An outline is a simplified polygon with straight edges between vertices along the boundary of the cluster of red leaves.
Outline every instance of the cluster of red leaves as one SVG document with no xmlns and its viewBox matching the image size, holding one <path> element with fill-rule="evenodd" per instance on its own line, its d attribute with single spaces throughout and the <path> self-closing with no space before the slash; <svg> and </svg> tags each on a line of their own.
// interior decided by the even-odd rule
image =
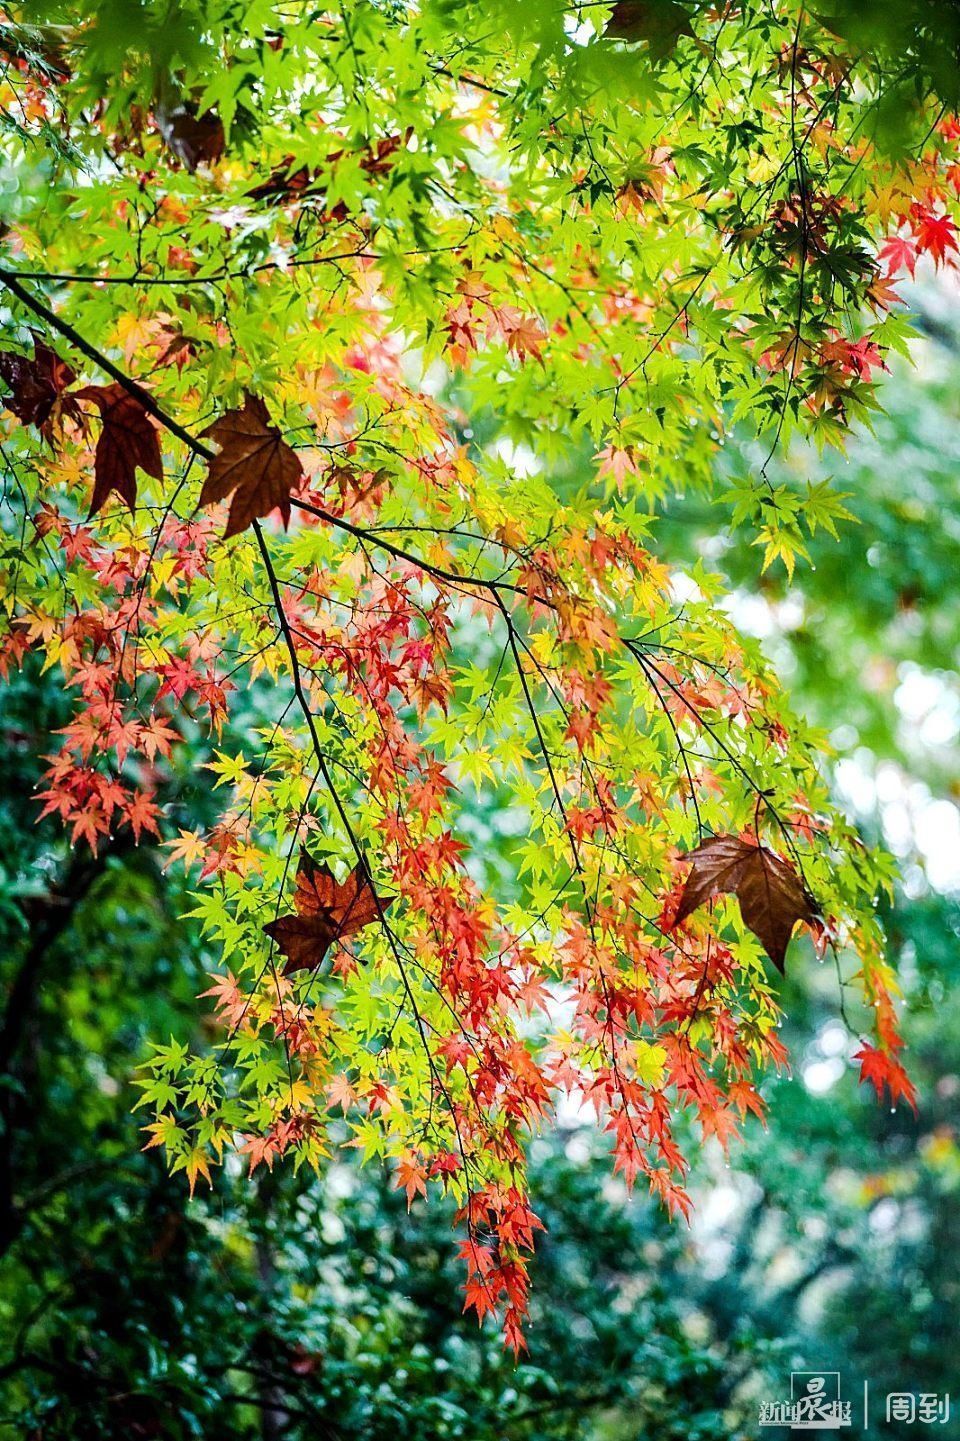
<svg viewBox="0 0 960 1441">
<path fill-rule="evenodd" d="M 960 138 L 960 124 L 955 117 L 946 117 L 936 127 L 938 135 L 947 147 L 944 151 L 932 150 L 923 156 L 924 187 L 921 197 L 898 196 L 890 208 L 891 232 L 879 251 L 877 275 L 874 284 L 877 294 L 897 298 L 891 283 L 904 275 L 913 278 L 920 258 L 929 257 L 935 268 L 960 266 L 960 239 L 955 222 L 948 208 L 949 198 L 960 196 L 960 165 L 955 148 Z"/>
<path fill-rule="evenodd" d="M 885 1091 L 894 1108 L 902 1098 L 916 1111 L 916 1091 L 899 1058 L 904 1044 L 891 996 L 880 976 L 872 977 L 871 984 L 879 1044 L 874 1046 L 864 1041 L 853 1058 L 860 1066 L 860 1081 L 872 1083 L 879 1100 L 883 1101 Z"/>
<path fill-rule="evenodd" d="M 534 1248 L 535 1231 L 543 1229 L 542 1223 L 530 1208 L 525 1195 L 516 1187 L 486 1186 L 472 1195 L 460 1218 L 467 1223 L 468 1237 L 459 1250 L 467 1268 L 465 1309 L 472 1309 L 479 1319 L 502 1308 L 505 1343 L 516 1352 L 524 1348 L 523 1323 L 527 1311 L 529 1282 L 524 1256 Z"/>
<path fill-rule="evenodd" d="M 801 312 L 812 303 L 818 290 L 831 287 L 840 276 L 849 295 L 857 294 L 860 310 L 872 310 L 879 322 L 901 299 L 893 283 L 905 274 L 913 278 L 918 259 L 927 255 L 936 267 L 957 264 L 960 257 L 955 221 L 948 212 L 949 192 L 960 195 L 960 167 L 951 148 L 960 137 L 957 121 L 948 118 L 937 126 L 938 144 L 922 156 L 917 167 L 923 179 L 919 194 L 912 193 L 906 179 L 903 190 L 878 197 L 872 202 L 888 224 L 892 219 L 894 231 L 874 258 L 840 232 L 851 203 L 840 196 L 820 193 L 809 183 L 773 205 L 758 235 L 770 236 L 770 249 L 798 284 Z M 785 372 L 807 408 L 817 415 L 830 412 L 842 420 L 860 385 L 872 382 L 875 370 L 886 368 L 885 346 L 869 326 L 853 338 L 830 326 L 816 339 L 817 327 L 797 321 L 764 348 L 758 363 L 766 369 Z M 805 70 L 811 83 L 798 86 L 794 98 L 797 115 L 809 114 L 815 127 L 826 95 L 833 89 L 838 78 L 806 53 L 790 51 L 783 59 L 797 77 Z"/>
<path fill-rule="evenodd" d="M 879 253 L 879 260 L 885 268 L 885 280 L 889 280 L 904 272 L 913 279 L 919 259 L 927 254 L 937 269 L 946 264 L 955 268 L 960 262 L 960 251 L 955 223 L 950 215 L 941 209 L 913 202 L 909 209 L 894 217 L 899 223 L 896 231 L 886 240 Z"/>
<path fill-rule="evenodd" d="M 547 335 L 538 317 L 524 313 L 512 304 L 494 301 L 492 288 L 479 274 L 470 270 L 457 285 L 457 299 L 447 312 L 446 327 L 450 358 L 454 363 L 463 364 L 478 347 L 481 339 L 505 344 L 509 354 L 521 359 L 529 356 L 539 360 Z"/>
<path fill-rule="evenodd" d="M 154 618 L 154 607 L 143 588 L 149 560 L 142 552 L 101 545 L 88 525 L 70 521 L 53 506 L 43 505 L 34 522 L 45 542 L 59 546 L 69 567 L 81 567 L 96 583 L 96 602 L 59 620 L 43 615 L 20 617 L 6 634 L 0 653 L 0 671 L 4 676 L 33 647 L 42 646 L 55 656 L 65 681 L 76 693 L 75 717 L 62 730 L 62 748 L 50 758 L 41 795 L 44 814 L 57 814 L 76 840 L 83 838 L 95 851 L 101 840 L 126 825 L 138 842 L 145 831 L 159 836 L 156 792 L 161 780 L 158 764 L 169 757 L 180 733 L 176 718 L 194 705 L 202 707 L 213 730 L 223 724 L 230 682 L 221 676 L 209 645 L 196 637 L 187 637 L 181 654 L 162 657 L 141 643 Z M 208 520 L 184 522 L 169 517 L 158 539 L 155 553 L 166 560 L 172 585 L 185 583 L 203 567 L 213 528 Z"/>
</svg>

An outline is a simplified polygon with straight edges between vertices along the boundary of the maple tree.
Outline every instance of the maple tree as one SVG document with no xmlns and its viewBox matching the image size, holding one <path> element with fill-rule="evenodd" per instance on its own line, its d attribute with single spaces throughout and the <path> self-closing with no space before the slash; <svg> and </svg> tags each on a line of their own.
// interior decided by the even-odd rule
<svg viewBox="0 0 960 1441">
<path fill-rule="evenodd" d="M 615 1169 L 686 1210 L 678 1115 L 727 1144 L 746 1114 L 763 1112 L 754 1077 L 786 1061 L 764 952 L 780 969 L 795 923 L 806 923 L 862 998 L 863 1075 L 894 1098 L 911 1099 L 874 899 L 891 874 L 832 803 L 819 763 L 828 746 L 790 707 L 756 644 L 737 634 L 703 565 L 679 573 L 656 551 L 659 504 L 677 491 L 714 491 L 716 452 L 736 424 L 758 436 L 761 459 L 721 500 L 772 565 L 805 559 L 806 537 L 848 518 L 831 487 L 771 482 L 768 459 L 798 434 L 832 446 L 875 405 L 874 376 L 911 333 L 894 285 L 918 263 L 953 264 L 960 129 L 916 66 L 897 141 L 869 120 L 890 80 L 886 60 L 798 5 L 709 9 L 668 0 L 576 7 L 364 7 L 291 16 L 219 0 L 173 24 L 149 5 L 135 35 L 95 5 L 51 28 L 4 22 L 6 143 L 29 183 L 13 200 L 4 239 L 7 551 L 2 570 L 5 670 L 37 649 L 76 698 L 76 712 L 51 753 L 42 804 L 93 850 L 117 830 L 158 835 L 197 878 L 196 914 L 224 954 L 212 991 L 223 1034 L 207 1053 L 158 1042 L 142 1083 L 149 1139 L 193 1185 L 233 1146 L 256 1168 L 284 1156 L 317 1167 L 339 1141 L 391 1162 L 408 1199 L 442 1186 L 459 1201 L 468 1307 L 500 1314 L 508 1344 L 520 1348 L 537 1218 L 525 1184 L 524 1141 L 566 1091 L 594 1107 L 613 1139 Z M 162 812 L 155 795 L 181 738 L 204 727 L 224 808 L 206 831 Z M 249 706 L 251 756 L 218 748 L 225 717 Z"/>
</svg>

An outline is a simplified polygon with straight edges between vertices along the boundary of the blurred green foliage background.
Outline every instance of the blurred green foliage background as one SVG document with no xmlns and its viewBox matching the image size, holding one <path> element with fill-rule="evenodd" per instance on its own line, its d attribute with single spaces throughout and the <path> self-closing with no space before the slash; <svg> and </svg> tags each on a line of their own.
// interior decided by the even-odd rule
<svg viewBox="0 0 960 1441">
<path fill-rule="evenodd" d="M 532 1191 L 548 1230 L 538 1249 L 529 1355 L 517 1368 L 497 1337 L 463 1319 L 450 1216 L 435 1203 L 410 1212 L 387 1178 L 337 1163 L 320 1182 L 281 1170 L 249 1180 L 227 1167 L 193 1204 L 154 1153 L 142 1154 L 129 1079 L 150 1035 L 186 1037 L 203 1022 L 196 998 L 211 960 L 183 914 L 190 902 L 176 868 L 164 874 L 160 850 L 114 842 L 95 860 L 70 850 L 51 822 L 36 824 L 35 786 L 48 736 L 67 716 L 56 678 L 29 669 L 0 695 L 0 996 L 0 1435 L 41 1438 L 437 1438 L 471 1441 L 724 1441 L 757 1436 L 758 1402 L 788 1396 L 790 1369 L 839 1369 L 847 1394 L 960 1390 L 960 1146 L 960 840 L 957 734 L 960 729 L 960 320 L 939 289 L 916 294 L 924 324 L 914 372 L 900 366 L 885 387 L 886 415 L 829 468 L 802 452 L 780 463 L 777 484 L 832 476 L 859 523 L 817 538 L 792 584 L 760 569 L 760 552 L 724 530 L 726 511 L 694 495 L 674 503 L 654 540 L 671 562 L 702 559 L 728 577 L 737 622 L 763 636 L 799 706 L 833 738 L 837 789 L 858 817 L 867 844 L 886 843 L 900 861 L 901 887 L 887 924 L 907 992 L 907 1062 L 920 1091 L 920 1114 L 882 1109 L 855 1081 L 834 971 L 797 945 L 784 993 L 793 1076 L 767 1082 L 770 1129 L 754 1124 L 729 1159 L 707 1146 L 693 1181 L 698 1210 L 688 1231 L 612 1180 L 601 1138 L 573 1114 L 532 1144 Z M 185 751 L 163 797 L 174 819 L 212 814 L 202 743 Z M 747 441 L 722 457 L 731 485 L 758 464 Z M 960 1437 L 960 1394 L 938 1435 Z"/>
</svg>

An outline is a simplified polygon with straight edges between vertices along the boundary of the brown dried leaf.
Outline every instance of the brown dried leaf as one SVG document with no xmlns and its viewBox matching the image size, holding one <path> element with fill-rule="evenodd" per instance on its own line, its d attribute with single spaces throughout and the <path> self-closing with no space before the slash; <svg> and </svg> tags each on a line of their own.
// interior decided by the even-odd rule
<svg viewBox="0 0 960 1441">
<path fill-rule="evenodd" d="M 295 168 L 295 162 L 293 156 L 288 156 L 276 168 L 271 171 L 266 180 L 246 192 L 247 197 L 254 200 L 285 202 L 292 199 L 299 198 L 308 193 L 319 172 L 317 168 L 311 169 L 305 164 Z"/>
<path fill-rule="evenodd" d="M 689 10 L 677 0 L 617 0 L 604 31 L 604 37 L 634 43 L 647 42 L 652 60 L 663 60 L 676 45 L 682 35 L 693 35 Z"/>
<path fill-rule="evenodd" d="M 46 435 L 57 410 L 63 403 L 63 393 L 75 378 L 75 371 L 40 339 L 34 335 L 34 357 L 10 351 L 0 352 L 0 376 L 10 389 L 10 395 L 3 397 L 3 404 L 25 424 L 33 424 Z M 67 408 L 74 410 L 71 397 Z"/>
<path fill-rule="evenodd" d="M 279 918 L 264 927 L 264 933 L 275 941 L 286 962 L 283 974 L 288 975 L 298 970 L 317 970 L 322 963 L 331 944 L 344 939 L 379 919 L 392 902 L 392 898 L 377 898 L 368 877 L 358 864 L 342 884 L 326 866 L 319 865 L 303 851 L 300 858 L 294 902 L 295 912 Z"/>
<path fill-rule="evenodd" d="M 213 163 L 222 155 L 225 144 L 224 126 L 215 111 L 210 110 L 198 115 L 191 104 L 185 102 L 172 111 L 158 113 L 157 122 L 164 140 L 171 151 L 193 173 L 201 163 Z"/>
<path fill-rule="evenodd" d="M 110 494 L 115 491 L 133 511 L 135 507 L 137 491 L 136 472 L 138 467 L 158 480 L 162 480 L 163 472 L 158 433 L 143 405 L 118 382 L 107 386 L 88 386 L 76 392 L 76 398 L 90 400 L 98 406 L 102 421 L 102 427 L 95 453 L 95 481 L 88 519 L 100 510 Z"/>
<path fill-rule="evenodd" d="M 728 835 L 709 837 L 687 855 L 691 868 L 685 884 L 676 918 L 678 925 L 701 905 L 723 893 L 733 893 L 738 898 L 744 923 L 757 937 L 767 954 L 780 971 L 784 972 L 785 952 L 797 921 L 815 922 L 820 912 L 793 866 L 765 847 Z"/>
<path fill-rule="evenodd" d="M 272 425 L 264 401 L 248 394 L 242 409 L 229 411 L 201 433 L 221 447 L 212 461 L 200 497 L 200 506 L 224 500 L 232 491 L 233 497 L 224 536 L 229 537 L 243 531 L 257 518 L 279 508 L 285 525 L 289 523 L 291 491 L 303 480 L 303 470 L 295 451 L 284 441 L 279 430 Z"/>
</svg>

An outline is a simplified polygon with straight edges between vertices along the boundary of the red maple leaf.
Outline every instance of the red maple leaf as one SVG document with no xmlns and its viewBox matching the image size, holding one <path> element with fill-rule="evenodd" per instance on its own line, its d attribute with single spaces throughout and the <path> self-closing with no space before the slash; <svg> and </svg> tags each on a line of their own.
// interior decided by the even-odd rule
<svg viewBox="0 0 960 1441">
<path fill-rule="evenodd" d="M 889 276 L 904 270 L 913 278 L 918 257 L 914 243 L 911 239 L 893 234 L 884 244 L 879 253 L 879 260 L 886 264 Z"/>
<path fill-rule="evenodd" d="M 954 223 L 950 216 L 945 214 L 941 215 L 920 206 L 913 206 L 911 213 L 911 221 L 916 239 L 917 250 L 932 256 L 937 267 L 945 260 L 949 251 L 956 252 L 958 248 L 956 230 Z"/>
<path fill-rule="evenodd" d="M 885 1088 L 894 1107 L 902 1097 L 916 1113 L 916 1091 L 904 1069 L 893 1054 L 874 1047 L 864 1042 L 852 1058 L 860 1064 L 860 1083 L 868 1081 L 873 1085 L 879 1099 L 883 1100 Z"/>
<path fill-rule="evenodd" d="M 427 1193 L 426 1181 L 427 1175 L 426 1168 L 415 1156 L 409 1155 L 400 1158 L 398 1162 L 395 1183 L 395 1188 L 404 1190 L 407 1198 L 407 1210 L 410 1210 L 414 1199 L 418 1194 L 426 1197 Z"/>
<path fill-rule="evenodd" d="M 249 1156 L 249 1168 L 248 1175 L 252 1175 L 260 1164 L 265 1164 L 268 1170 L 272 1170 L 274 1159 L 280 1152 L 281 1148 L 276 1137 L 271 1130 L 264 1135 L 246 1137 L 243 1144 L 238 1147 L 238 1154 Z"/>
<path fill-rule="evenodd" d="M 136 843 L 139 844 L 143 832 L 147 831 L 156 836 L 160 834 L 157 820 L 159 813 L 158 806 L 148 793 L 141 791 L 136 791 L 126 807 L 126 820 L 133 830 Z"/>
<path fill-rule="evenodd" d="M 246 1017 L 250 1007 L 250 997 L 241 990 L 232 972 L 228 970 L 224 975 L 210 972 L 210 978 L 213 982 L 212 986 L 199 994 L 199 998 L 213 997 L 219 1017 L 231 1029 L 240 1025 Z"/>
</svg>

